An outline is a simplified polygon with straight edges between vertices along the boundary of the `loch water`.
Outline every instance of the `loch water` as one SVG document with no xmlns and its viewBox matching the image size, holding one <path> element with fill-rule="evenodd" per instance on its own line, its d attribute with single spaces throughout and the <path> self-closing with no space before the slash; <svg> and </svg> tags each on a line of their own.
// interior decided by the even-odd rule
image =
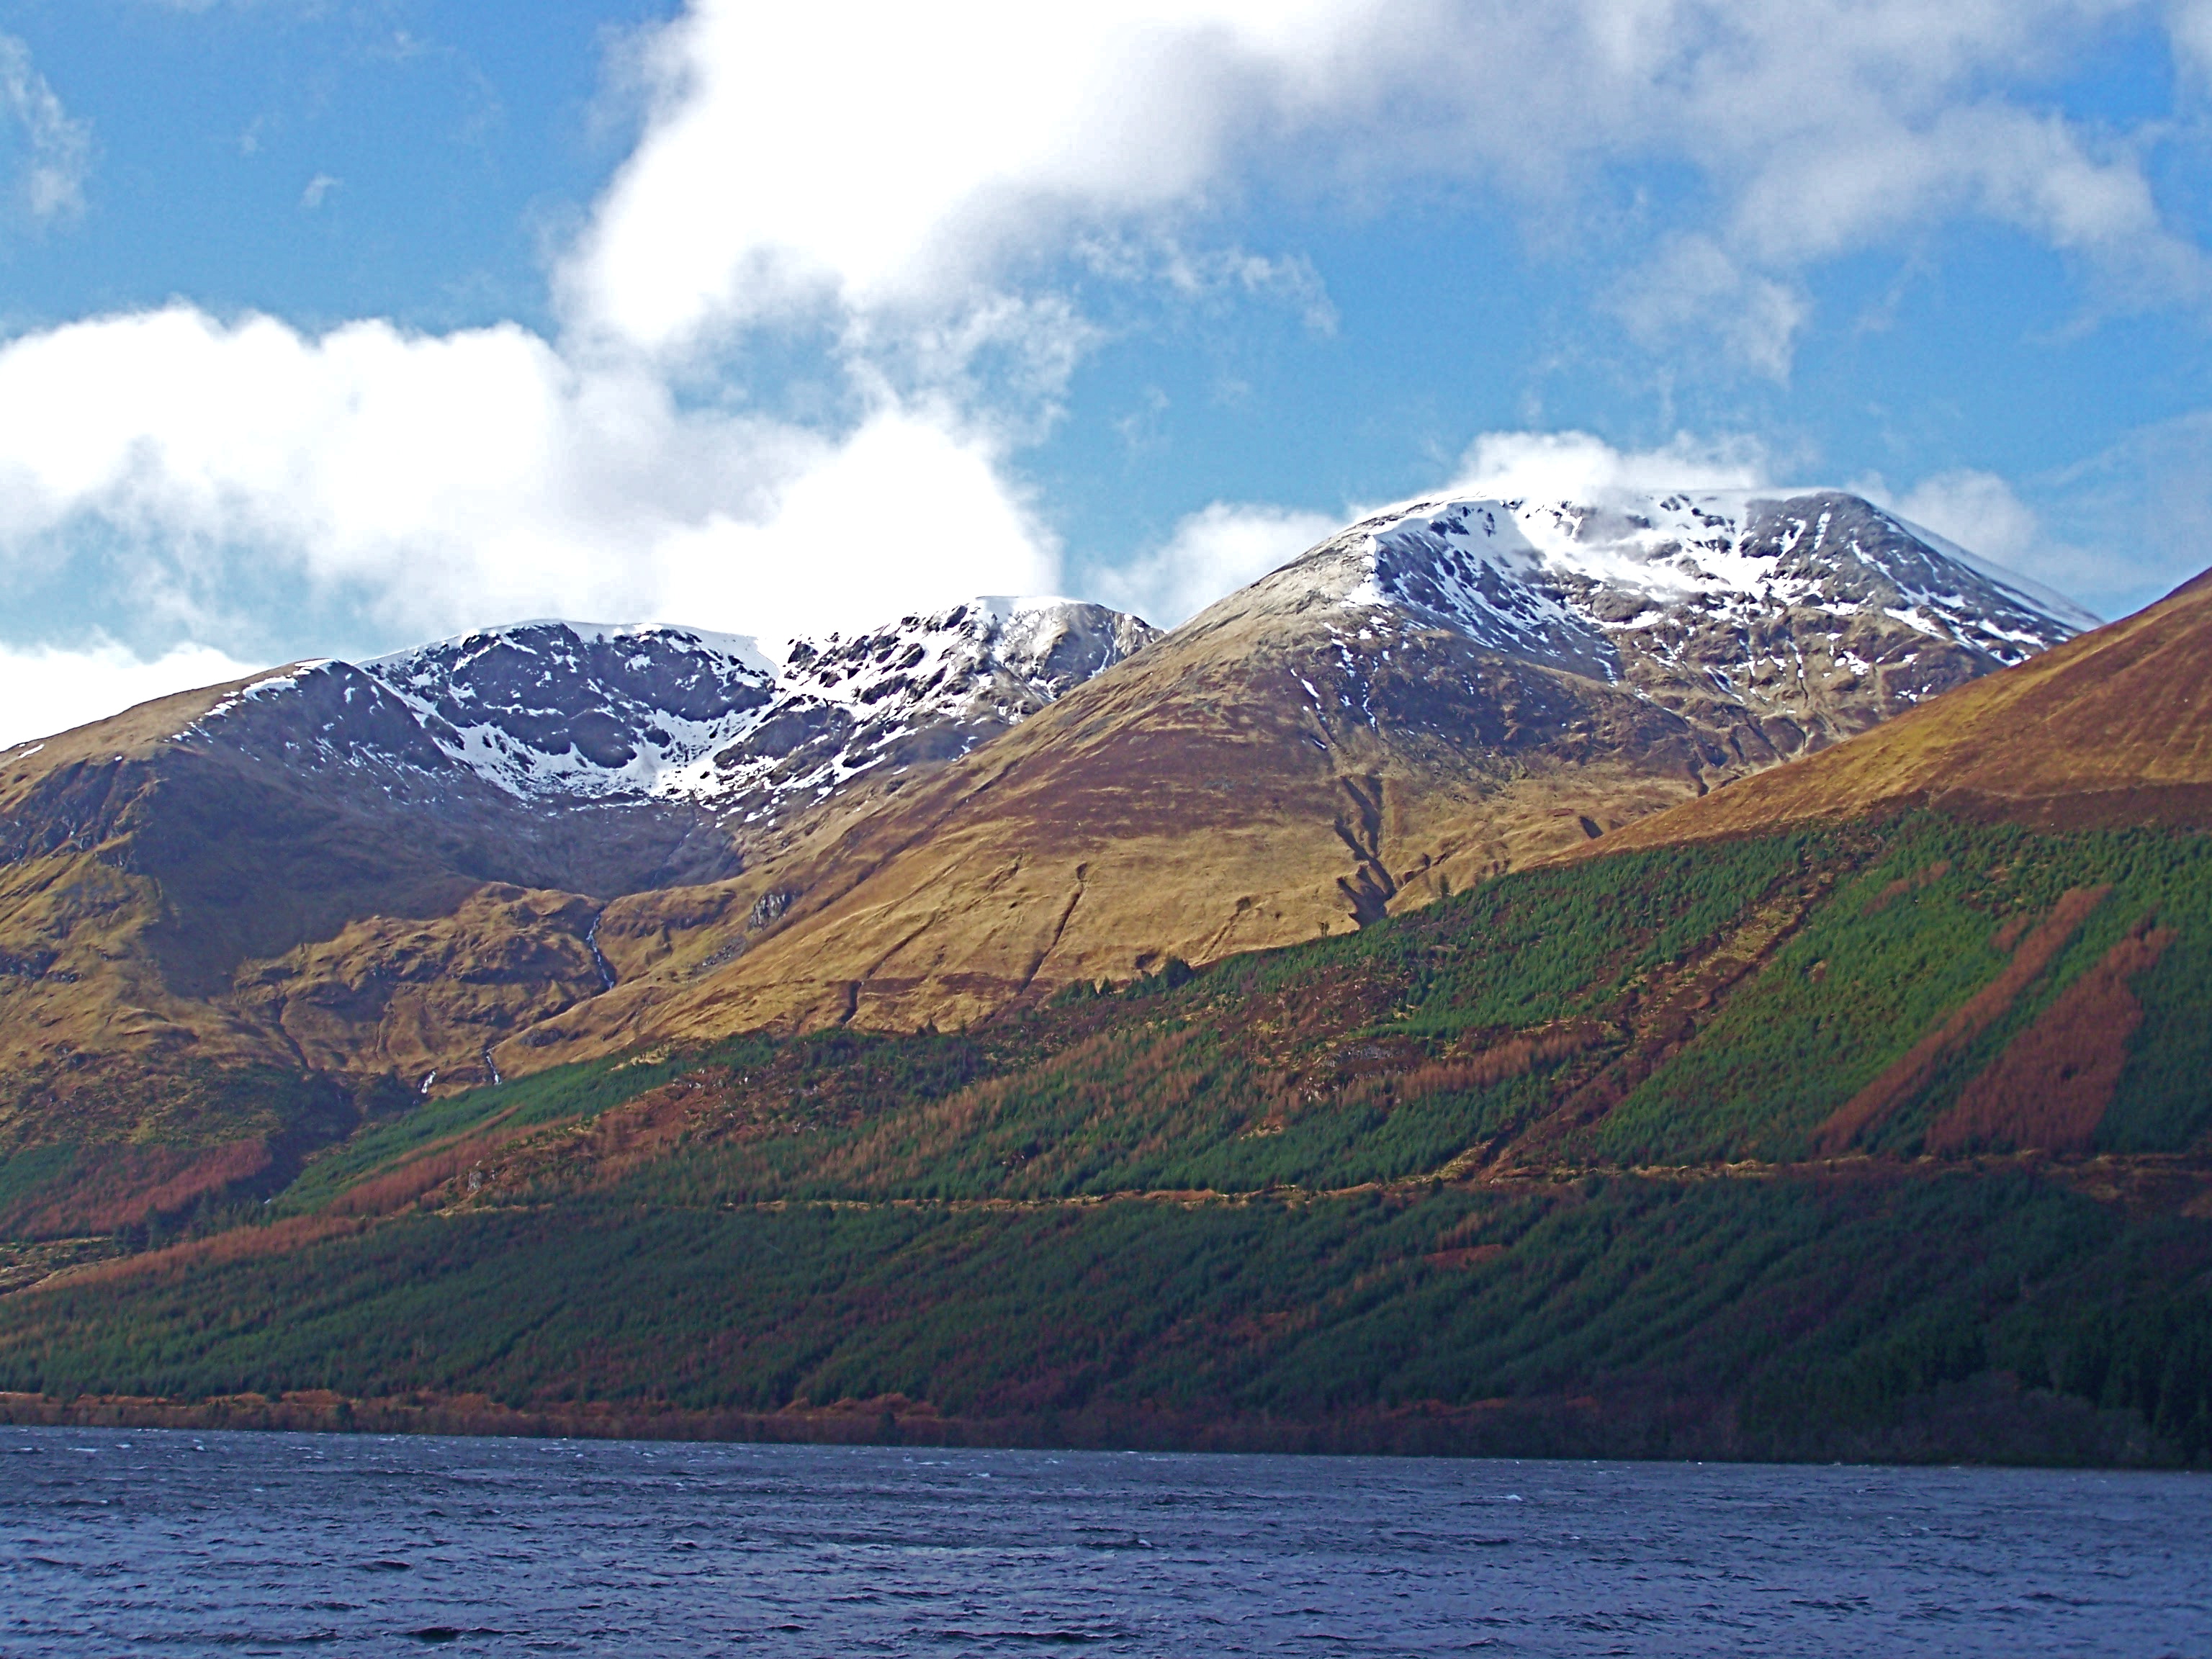
<svg viewBox="0 0 2212 1659">
<path fill-rule="evenodd" d="M 530 1654 L 814 1656 L 1029 1654 L 1059 1649 L 1129 1655 L 2021 1655 L 2212 1656 L 2212 1480 L 2188 1475 L 2009 1470 L 1255 1457 L 0 1428 L 0 1655 Z"/>
</svg>

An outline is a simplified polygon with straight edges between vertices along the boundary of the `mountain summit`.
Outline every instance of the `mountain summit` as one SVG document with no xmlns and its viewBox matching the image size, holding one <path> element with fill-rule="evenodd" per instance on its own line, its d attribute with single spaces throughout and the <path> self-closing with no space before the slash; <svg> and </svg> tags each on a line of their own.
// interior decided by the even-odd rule
<svg viewBox="0 0 2212 1659">
<path fill-rule="evenodd" d="M 1066 599 L 975 599 L 861 633 L 770 647 L 741 635 L 544 621 L 483 631 L 362 663 L 303 663 L 0 753 L 0 1148 L 62 1140 L 133 1148 L 100 1165 L 120 1193 L 188 1194 L 325 1140 L 370 1109 L 591 1055 L 762 1027 L 963 1025 L 1066 987 L 1349 930 L 1567 848 L 1853 732 L 2066 638 L 2090 618 L 1851 496 L 1821 492 L 1768 497 L 1673 495 L 1584 505 L 1430 498 L 1367 518 L 1163 637 L 1133 617 Z"/>
<path fill-rule="evenodd" d="M 722 900 L 643 893 L 609 908 L 605 934 L 634 964 L 624 991 L 532 1035 L 530 1042 L 582 1053 L 639 1029 L 694 1036 L 772 1023 L 962 1024 L 1054 987 L 1340 932 L 1577 844 L 1729 780 L 1826 746 L 1942 692 L 2067 640 L 2094 618 L 1846 493 L 1815 491 L 1774 495 L 1664 494 L 1587 504 L 1430 497 L 1364 518 L 1063 697 L 1050 708 L 823 842 L 725 883 Z"/>
<path fill-rule="evenodd" d="M 871 769 L 950 759 L 1041 709 L 1067 690 L 1142 647 L 1156 632 L 1139 618 L 1077 600 L 985 597 L 850 637 L 797 638 L 777 650 L 752 637 L 667 625 L 617 626 L 545 620 L 484 629 L 363 662 L 297 664 L 234 689 L 199 716 L 195 735 L 309 765 L 396 766 L 428 780 L 480 782 L 517 801 L 542 805 L 629 799 L 692 802 L 723 816 L 817 799 Z"/>
<path fill-rule="evenodd" d="M 1891 721 L 1362 933 L 1048 997 L 1039 989 L 1112 947 L 1243 916 L 1279 928 L 1304 879 L 1327 876 L 1310 814 L 1339 787 L 1339 898 L 1460 814 L 1552 836 L 1543 799 L 1584 805 L 1711 740 L 1731 704 L 1670 714 L 1632 686 L 1646 609 L 1613 622 L 1588 599 L 1502 650 L 1366 587 L 1388 530 L 1318 558 L 1133 657 L 820 840 L 722 884 L 629 895 L 597 914 L 615 985 L 497 1043 L 489 1058 L 537 1074 L 426 1102 L 405 1086 L 368 1091 L 373 1117 L 292 1176 L 241 1145 L 179 1147 L 179 1097 L 203 1126 L 221 1100 L 177 1092 L 132 1145 L 49 1142 L 0 1166 L 0 1407 L 29 1420 L 852 1437 L 1369 1450 L 2203 1464 L 2212 1448 L 2212 587 L 2204 586 L 1914 706 Z M 1984 612 L 1923 627 L 1948 586 L 1868 617 L 1816 586 L 1796 600 L 1805 630 L 1915 629 L 1899 653 L 1983 650 Z M 1015 1008 L 977 1031 L 776 1032 L 760 1019 L 811 1024 Z M 332 1021 L 333 983 L 276 963 L 266 984 Z M 1537 662 L 1582 618 L 1583 661 L 1612 647 L 1613 677 Z M 571 1067 L 543 1060 L 594 1042 L 617 1054 Z M 1485 600 L 1527 622 L 1501 578 Z"/>
<path fill-rule="evenodd" d="M 1258 611 L 1302 613 L 1320 599 L 1364 626 L 1437 630 L 1500 655 L 1625 687 L 1676 709 L 1740 710 L 1783 753 L 1836 737 L 1993 668 L 2011 665 L 2099 623 L 2091 613 L 1850 494 L 1823 490 L 1781 495 L 1752 492 L 1610 495 L 1595 503 L 1431 496 L 1366 517 L 1207 614 L 1230 617 Z"/>
</svg>

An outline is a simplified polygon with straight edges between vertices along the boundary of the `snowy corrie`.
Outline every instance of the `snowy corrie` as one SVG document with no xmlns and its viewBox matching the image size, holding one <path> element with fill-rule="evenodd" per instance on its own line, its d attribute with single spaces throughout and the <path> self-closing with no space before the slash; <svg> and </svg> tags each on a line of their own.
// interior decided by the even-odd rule
<svg viewBox="0 0 2212 1659">
<path fill-rule="evenodd" d="M 1746 627 L 1795 609 L 1823 612 L 1840 619 L 1880 612 L 1929 636 L 2011 665 L 2099 623 L 2099 618 L 2059 595 L 1979 560 L 1949 542 L 1852 494 L 1828 491 L 1677 493 L 1582 502 L 1424 499 L 1361 520 L 1337 539 L 1363 548 L 1372 572 L 1354 599 L 1401 605 L 1500 650 L 1620 677 L 1620 641 L 1687 613 Z"/>
</svg>

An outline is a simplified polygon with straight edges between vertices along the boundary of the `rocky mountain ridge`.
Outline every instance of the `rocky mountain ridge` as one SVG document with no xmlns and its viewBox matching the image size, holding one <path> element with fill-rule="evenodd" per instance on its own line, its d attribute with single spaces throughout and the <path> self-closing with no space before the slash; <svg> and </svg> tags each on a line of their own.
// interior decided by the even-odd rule
<svg viewBox="0 0 2212 1659">
<path fill-rule="evenodd" d="M 1596 656 L 1618 676 L 1618 647 L 1601 643 L 1650 627 L 1654 611 L 1687 606 L 1746 624 L 1775 611 L 1803 606 L 1843 619 L 1873 608 L 1951 642 L 1984 650 L 2008 665 L 2099 620 L 2061 596 L 1980 562 L 1935 534 L 1844 491 L 1743 491 L 1604 495 L 1585 502 L 1431 498 L 1412 501 L 1351 526 L 1334 544 L 1367 544 L 1379 593 L 1458 626 L 1500 650 L 1530 651 L 1528 620 L 1497 599 L 1501 580 L 1517 580 L 1551 603 L 1555 616 L 1583 633 L 1583 648 L 1553 652 L 1557 665 L 1571 666 Z"/>
<path fill-rule="evenodd" d="M 356 664 L 325 659 L 294 664 L 226 691 L 179 734 L 180 739 L 233 747 L 285 765 L 411 774 L 416 788 L 483 784 L 520 801 L 550 808 L 584 802 L 681 801 L 739 817 L 815 800 L 872 769 L 950 759 L 1014 724 L 1148 642 L 1156 632 L 1139 618 L 1077 600 L 984 597 L 854 635 L 792 640 L 778 650 L 750 637 L 668 625 L 617 626 L 544 620 L 478 631 Z"/>
<path fill-rule="evenodd" d="M 21 1109 L 0 1103 L 0 1136 L 88 1102 L 135 1134 L 123 1060 L 148 1066 L 147 1099 L 177 1098 L 171 1075 L 185 1063 L 453 1088 L 579 1056 L 763 1025 L 963 1025 L 1066 986 L 1351 929 L 1571 847 L 1726 781 L 1827 744 L 2069 633 L 2079 614 L 1945 550 L 1861 501 L 1826 494 L 1778 499 L 1672 496 L 1585 507 L 1430 499 L 1370 517 L 1164 637 L 1134 617 L 1067 600 L 975 600 L 862 633 L 780 647 L 697 629 L 539 622 L 474 634 L 362 663 L 303 663 L 0 755 L 0 842 L 15 872 L 0 913 L 0 956 L 38 973 L 0 975 L 0 1072 L 21 1079 Z"/>
<path fill-rule="evenodd" d="M 1873 818 L 1930 805 L 1958 817 L 2058 828 L 2212 830 L 2212 583 L 2201 575 L 2153 606 L 1907 713 L 1856 740 L 1794 765 L 1748 777 L 1723 791 L 1624 828 L 1614 844 L 1652 848 L 1768 833 L 1818 822 Z"/>
<path fill-rule="evenodd" d="M 779 838 L 848 813 L 989 737 L 1150 636 L 1141 621 L 1071 601 L 983 599 L 850 638 L 798 643 L 787 672 L 750 642 L 680 628 L 603 629 L 549 622 L 489 631 L 368 663 L 311 662 L 142 706 L 113 719 L 0 752 L 0 1147 L 66 1119 L 76 1133 L 125 1139 L 174 1115 L 182 1071 L 268 1067 L 276 1073 L 465 1085 L 495 1072 L 490 1046 L 608 988 L 617 972 L 596 941 L 601 915 L 621 895 L 713 886 L 775 858 Z M 202 1133 L 247 1132 L 258 1117 L 194 1110 Z"/>
<path fill-rule="evenodd" d="M 617 1011 L 599 1058 L 426 1102 L 396 1086 L 337 1145 L 287 1169 L 249 1146 L 45 1145 L 0 1164 L 0 1401 L 28 1420 L 1102 1445 L 2184 1467 L 2212 1453 L 2212 589 L 2199 582 L 2143 612 L 1913 706 L 1869 732 L 1361 932 L 1104 987 L 1079 975 L 1115 944 L 1262 911 L 1270 927 L 1329 866 L 1319 813 L 1340 790 L 1339 851 L 1387 874 L 1456 811 L 1539 842 L 1554 829 L 1529 789 L 1590 816 L 1720 727 L 1728 704 L 1685 716 L 1604 680 L 1461 644 L 1465 635 L 1308 590 L 1313 628 L 1291 626 L 1281 581 L 1089 683 L 975 752 L 878 800 L 793 908 L 733 959 L 679 962 L 632 894 L 599 914 L 628 977 L 571 1012 Z M 731 1016 L 802 1006 L 811 985 L 853 1030 L 765 1030 Z M 957 1032 L 914 1018 L 929 1007 L 979 1011 Z M 524 1051 L 570 1014 L 518 1026 Z"/>
</svg>

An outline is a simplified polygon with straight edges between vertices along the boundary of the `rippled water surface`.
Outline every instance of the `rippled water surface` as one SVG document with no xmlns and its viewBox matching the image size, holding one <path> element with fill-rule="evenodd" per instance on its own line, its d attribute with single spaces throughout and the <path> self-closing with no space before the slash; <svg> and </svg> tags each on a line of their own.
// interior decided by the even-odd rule
<svg viewBox="0 0 2212 1659">
<path fill-rule="evenodd" d="M 2198 1477 L 2029 1472 L 1185 1456 L 0 1429 L 0 1655 L 258 1652 L 708 1655 L 1006 1654 L 1068 1645 L 1114 1654 L 2212 1655 L 2212 1481 Z"/>
</svg>

